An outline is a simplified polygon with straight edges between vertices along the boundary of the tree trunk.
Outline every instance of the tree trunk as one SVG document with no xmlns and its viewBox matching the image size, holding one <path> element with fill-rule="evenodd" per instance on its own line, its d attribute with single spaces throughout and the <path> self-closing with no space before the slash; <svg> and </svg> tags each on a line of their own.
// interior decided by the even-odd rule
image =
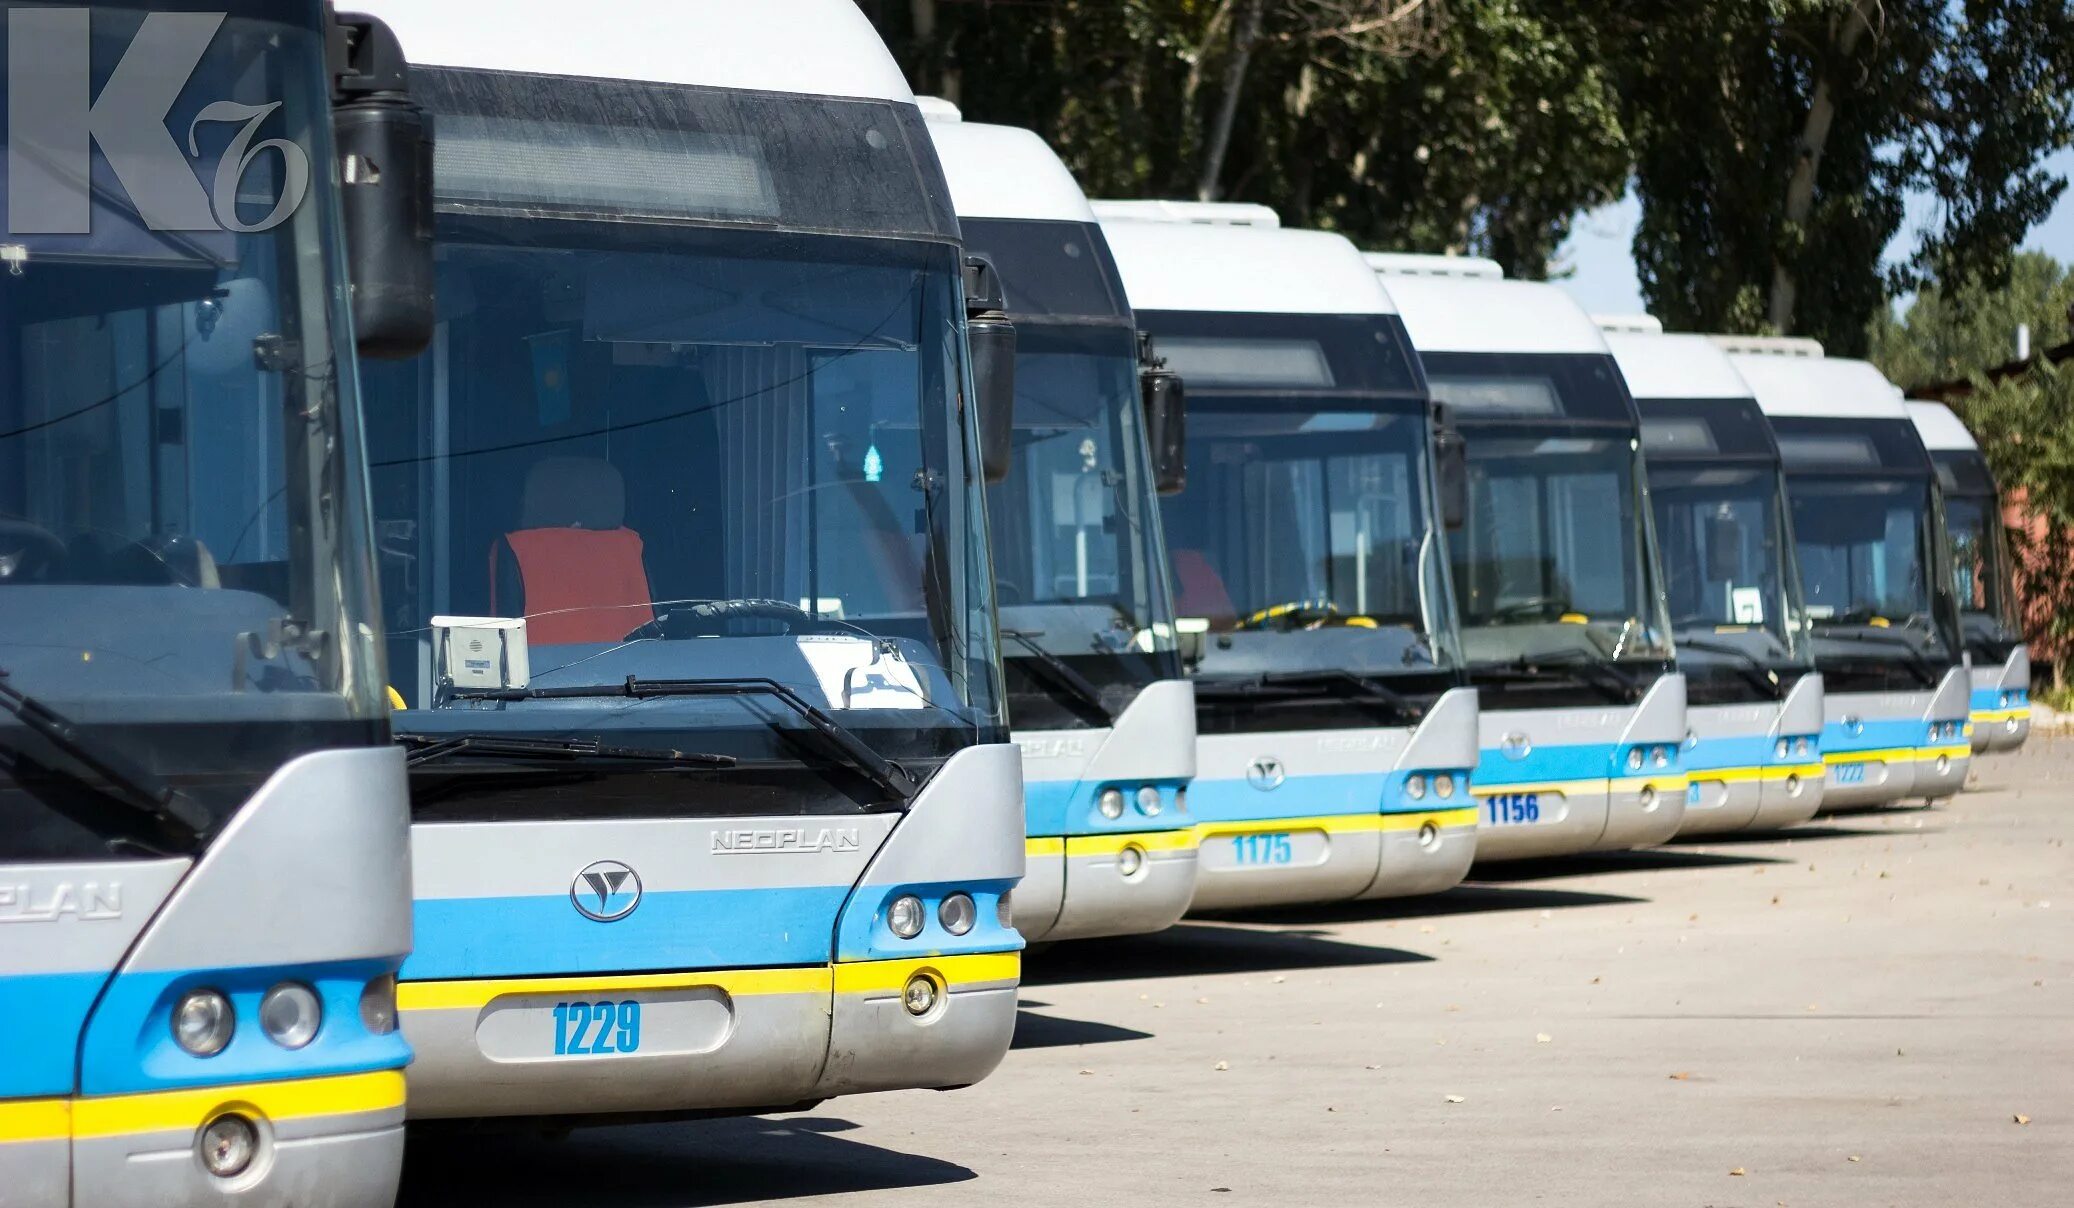
<svg viewBox="0 0 2074 1208">
<path fill-rule="evenodd" d="M 1848 70 L 1848 61 L 1859 41 L 1868 33 L 1880 0 L 1850 0 L 1849 10 L 1833 19 L 1824 62 L 1819 66 L 1786 195 L 1783 225 L 1803 239 L 1811 212 L 1822 155 L 1837 111 L 1837 88 L 1831 76 L 1840 70 Z M 1780 335 L 1791 334 L 1797 295 L 1797 274 L 1787 255 L 1776 249 L 1768 312 L 1769 325 Z"/>
<path fill-rule="evenodd" d="M 1215 201 L 1220 197 L 1218 183 L 1228 149 L 1238 101 L 1252 50 L 1261 33 L 1263 0 L 1246 0 L 1228 59 L 1218 111 L 1214 117 L 1198 183 L 1197 198 L 1203 201 Z"/>
<path fill-rule="evenodd" d="M 915 51 L 913 89 L 920 95 L 938 95 L 942 84 L 943 64 L 938 32 L 937 0 L 909 0 L 910 15 Z"/>
</svg>

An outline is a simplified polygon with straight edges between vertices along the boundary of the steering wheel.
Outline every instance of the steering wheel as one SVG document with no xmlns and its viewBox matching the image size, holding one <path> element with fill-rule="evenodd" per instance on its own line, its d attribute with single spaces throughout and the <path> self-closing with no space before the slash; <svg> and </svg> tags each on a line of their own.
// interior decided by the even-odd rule
<svg viewBox="0 0 2074 1208">
<path fill-rule="evenodd" d="M 1272 628 L 1284 631 L 1313 627 L 1342 617 L 1341 610 L 1329 600 L 1309 600 L 1284 603 L 1256 611 L 1237 622 L 1235 628 L 1244 631 L 1262 630 Z"/>
<path fill-rule="evenodd" d="M 0 584 L 42 580 L 66 560 L 68 549 L 63 539 L 43 527 L 22 519 L 0 517 Z"/>
<path fill-rule="evenodd" d="M 713 601 L 668 611 L 627 634 L 623 641 L 658 639 L 672 640 L 725 635 L 734 621 L 755 621 L 780 624 L 788 635 L 831 632 L 831 625 L 794 605 L 780 600 L 729 600 Z"/>
</svg>

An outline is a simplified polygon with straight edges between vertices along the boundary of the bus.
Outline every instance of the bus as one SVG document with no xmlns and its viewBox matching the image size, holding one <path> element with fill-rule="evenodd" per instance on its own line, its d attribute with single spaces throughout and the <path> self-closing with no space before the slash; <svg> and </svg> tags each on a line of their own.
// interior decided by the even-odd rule
<svg viewBox="0 0 2074 1208">
<path fill-rule="evenodd" d="M 416 941 L 399 989 L 415 1119 L 594 1120 L 794 1109 L 852 1091 L 969 1085 L 995 1068 L 1013 1032 L 1021 948 L 1010 892 L 1025 870 L 1019 758 L 1005 722 L 986 540 L 979 381 L 1002 381 L 998 314 L 979 340 L 955 214 L 921 114 L 884 45 L 849 0 L 686 0 L 617 16 L 567 40 L 567 7 L 555 0 L 386 0 L 374 6 L 411 44 L 437 128 L 438 324 L 427 356 L 368 374 L 371 458 L 399 739 L 409 748 Z"/>
<path fill-rule="evenodd" d="M 1467 450 L 1467 522 L 1447 540 L 1461 612 L 1463 655 L 1482 700 L 1481 754 L 1472 783 L 1481 807 L 1478 858 L 1499 860 L 1650 846 L 1672 838 L 1682 823 L 1689 788 L 1682 757 L 1687 730 L 1685 681 L 1677 669 L 1640 445 L 1639 415 L 1599 327 L 1555 285 L 1507 280 L 1494 262 L 1474 258 L 1380 253 L 1369 258 L 1397 301 L 1437 403 Z"/>
<path fill-rule="evenodd" d="M 1468 775 L 1476 760 L 1476 693 L 1463 685 L 1445 557 L 1435 438 L 1424 382 L 1390 298 L 1347 240 L 1336 234 L 1281 229 L 1273 211 L 1255 206 L 1153 201 L 1095 203 L 1139 325 L 1151 335 L 1152 353 L 1188 384 L 1187 482 L 1161 505 L 1181 623 L 1204 633 L 1195 673 L 1197 765 L 1189 801 L 1199 845 L 1195 910 L 1438 893 L 1460 882 L 1478 845 Z"/>
<path fill-rule="evenodd" d="M 319 4 L 224 0 L 197 14 L 154 4 L 6 4 L 9 196 L 0 398 L 0 1017 L 0 1201 L 19 1206 L 201 1204 L 373 1206 L 392 1202 L 400 1175 L 408 1046 L 398 1030 L 394 980 L 411 941 L 405 773 L 389 736 L 354 349 L 398 355 L 424 340 L 431 253 L 410 222 L 429 200 L 413 187 L 427 136 L 398 47 L 382 27 Z M 86 122 L 89 90 L 162 107 L 156 120 L 195 139 L 100 144 Z M 349 199 L 335 185 L 371 163 L 386 171 Z"/>
<path fill-rule="evenodd" d="M 1865 361 L 1826 357 L 1813 340 L 1720 336 L 1739 374 L 1754 391 L 1780 447 L 1805 598 L 1814 631 L 1816 662 L 1825 684 L 1825 722 L 1821 745 L 1826 771 L 1823 810 L 1948 797 L 1962 787 L 1970 760 L 1970 684 L 1935 469 L 1895 387 Z"/>
<path fill-rule="evenodd" d="M 1804 606 L 1778 449 L 1755 399 L 1720 349 L 1698 334 L 1666 334 L 1652 317 L 1600 318 L 1624 380 L 1640 411 L 1642 440 L 1676 656 L 1688 686 L 1686 769 L 1691 778 L 1680 836 L 1781 828 L 1811 819 L 1818 811 L 1824 782 L 1822 680 L 1814 665 L 1812 628 Z"/>
<path fill-rule="evenodd" d="M 1197 847 L 1186 795 L 1195 765 L 1195 707 L 1178 648 L 1159 517 L 1158 488 L 1178 485 L 1178 455 L 1156 467 L 1147 430 L 1168 417 L 1144 408 L 1179 404 L 1170 386 L 1148 401 L 1145 373 L 1133 318 L 1105 240 L 1080 189 L 1055 153 L 1033 131 L 963 121 L 954 106 L 924 97 L 932 137 L 944 167 L 968 252 L 986 256 L 999 274 L 1016 335 L 1013 461 L 1009 477 L 989 490 L 988 511 L 1010 723 L 1023 757 L 1028 869 L 1015 897 L 1017 929 L 1031 942 L 1159 931 L 1179 919 L 1192 901 Z"/>
<path fill-rule="evenodd" d="M 2030 730 L 2030 662 L 2015 585 L 2000 492 L 1983 454 L 1967 429 L 1944 404 L 1911 401 L 1904 404 L 1929 453 L 1942 487 L 1944 516 L 1959 603 L 1962 641 L 1970 658 L 1972 749 L 1975 754 L 2021 748 Z"/>
</svg>

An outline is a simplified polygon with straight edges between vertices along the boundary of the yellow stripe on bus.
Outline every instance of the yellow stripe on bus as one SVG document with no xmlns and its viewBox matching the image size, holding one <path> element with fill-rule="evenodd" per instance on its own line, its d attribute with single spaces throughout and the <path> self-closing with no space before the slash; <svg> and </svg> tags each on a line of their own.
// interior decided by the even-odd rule
<svg viewBox="0 0 2074 1208">
<path fill-rule="evenodd" d="M 1378 814 L 1342 815 L 1201 823 L 1196 826 L 1197 835 L 1204 840 L 1215 837 L 1249 834 L 1318 831 L 1329 833 L 1369 833 L 1417 830 L 1430 823 L 1438 827 L 1474 826 L 1478 812 L 1473 806 L 1441 810 Z"/>
<path fill-rule="evenodd" d="M 1693 783 L 1730 783 L 1775 782 L 1796 776 L 1806 779 L 1822 776 L 1825 768 L 1820 762 L 1796 765 L 1776 765 L 1756 767 L 1719 768 L 1693 771 L 1688 776 Z"/>
<path fill-rule="evenodd" d="M 834 988 L 837 994 L 899 993 L 917 972 L 934 971 L 950 989 L 988 983 L 1014 983 L 1020 979 L 1020 952 L 1007 952 L 846 963 L 834 965 Z"/>
<path fill-rule="evenodd" d="M 1194 850 L 1199 844 L 1193 827 L 1185 827 L 1168 831 L 1067 836 L 1064 840 L 1065 854 L 1072 857 L 1115 855 L 1127 846 L 1133 846 L 1149 853 L 1157 853 Z"/>
<path fill-rule="evenodd" d="M 481 1008 L 496 998 L 512 995 L 547 995 L 592 996 L 641 991 L 708 987 L 720 989 L 732 997 L 793 994 L 827 994 L 833 980 L 826 965 L 762 970 L 707 971 L 638 975 L 405 982 L 398 986 L 398 1006 L 405 1011 Z"/>
<path fill-rule="evenodd" d="M 401 1071 L 378 1071 L 342 1076 L 217 1086 L 110 1096 L 0 1103 L 0 1143 L 95 1138 L 194 1130 L 223 1110 L 236 1107 L 271 1121 L 350 1115 L 403 1108 L 406 1082 Z"/>
</svg>

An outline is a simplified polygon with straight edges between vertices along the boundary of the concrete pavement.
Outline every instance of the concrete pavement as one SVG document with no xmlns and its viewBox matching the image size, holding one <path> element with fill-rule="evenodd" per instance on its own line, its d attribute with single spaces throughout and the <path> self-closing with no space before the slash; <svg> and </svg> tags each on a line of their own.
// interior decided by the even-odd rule
<svg viewBox="0 0 2074 1208">
<path fill-rule="evenodd" d="M 583 1130 L 560 1142 L 504 1137 L 413 1139 L 405 1203 L 654 1206 L 788 1202 L 825 1196 L 854 1205 L 1334 1204 L 1501 1205 L 2034 1205 L 2074 1203 L 2074 738 L 2043 739 L 2019 756 L 1982 760 L 1979 789 L 1943 807 L 1834 818 L 1776 836 L 1490 870 L 1440 898 L 1191 922 L 1157 938 L 1060 946 L 1029 960 L 1017 1048 L 993 1079 L 962 1092 L 867 1095 L 792 1117 Z"/>
</svg>

